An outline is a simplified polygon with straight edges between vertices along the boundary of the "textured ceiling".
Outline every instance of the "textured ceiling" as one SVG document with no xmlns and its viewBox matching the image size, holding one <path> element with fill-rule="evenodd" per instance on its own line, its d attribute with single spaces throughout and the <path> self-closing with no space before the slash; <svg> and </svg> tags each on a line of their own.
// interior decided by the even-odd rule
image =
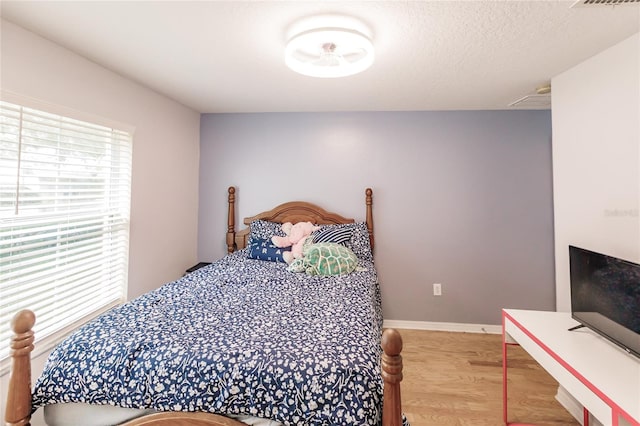
<svg viewBox="0 0 640 426">
<path fill-rule="evenodd" d="M 600 6 L 571 8 L 574 0 L 538 1 L 188 1 L 172 2 L 134 1 L 103 2 L 89 1 L 4 1 L 0 2 L 2 18 L 24 27 L 116 72 L 201 112 L 368 111 L 509 109 L 508 104 L 534 91 L 553 77 L 640 30 L 640 6 Z M 284 65 L 283 55 L 287 28 L 299 18 L 325 13 L 339 13 L 359 18 L 372 29 L 377 61 L 362 74 L 340 79 L 316 79 L 295 74 Z"/>
</svg>

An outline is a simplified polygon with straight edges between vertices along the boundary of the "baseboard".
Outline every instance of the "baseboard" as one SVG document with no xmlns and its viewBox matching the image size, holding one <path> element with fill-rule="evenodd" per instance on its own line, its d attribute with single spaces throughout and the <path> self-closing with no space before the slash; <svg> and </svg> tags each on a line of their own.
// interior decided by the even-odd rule
<svg viewBox="0 0 640 426">
<path fill-rule="evenodd" d="M 502 325 L 496 325 L 473 324 L 461 323 L 430 322 L 420 321 L 389 320 L 385 319 L 383 325 L 386 328 L 410 329 L 417 330 L 442 331 L 496 334 L 502 334 Z"/>
</svg>

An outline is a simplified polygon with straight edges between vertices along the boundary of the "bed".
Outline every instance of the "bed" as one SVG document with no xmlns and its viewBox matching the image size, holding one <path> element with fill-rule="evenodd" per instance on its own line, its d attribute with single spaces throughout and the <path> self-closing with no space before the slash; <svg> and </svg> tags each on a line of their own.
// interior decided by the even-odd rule
<svg viewBox="0 0 640 426">
<path fill-rule="evenodd" d="M 227 255 L 220 260 L 113 309 L 73 333 L 53 350 L 32 392 L 30 380 L 30 354 L 33 349 L 35 314 L 27 310 L 17 313 L 13 321 L 12 364 L 5 417 L 9 425 L 28 425 L 33 411 L 44 406 L 46 422 L 74 424 L 79 417 L 97 424 L 151 425 L 327 425 L 350 424 L 398 426 L 406 422 L 400 408 L 400 383 L 402 379 L 401 336 L 395 329 L 382 330 L 380 293 L 372 255 L 373 245 L 372 189 L 365 190 L 366 221 L 360 223 L 305 201 L 288 202 L 244 220 L 245 229 L 235 231 L 236 188 L 228 188 Z M 314 276 L 287 271 L 287 264 L 264 258 L 265 251 L 255 250 L 257 242 L 279 232 L 281 223 L 309 221 L 320 226 L 319 234 L 342 237 L 340 243 L 357 255 L 358 268 L 346 275 Z M 118 412 L 113 417 L 105 411 Z"/>
</svg>

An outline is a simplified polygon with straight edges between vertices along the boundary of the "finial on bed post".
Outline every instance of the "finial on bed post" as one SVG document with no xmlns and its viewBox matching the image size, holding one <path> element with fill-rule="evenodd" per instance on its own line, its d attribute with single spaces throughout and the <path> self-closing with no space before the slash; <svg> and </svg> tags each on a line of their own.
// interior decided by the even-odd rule
<svg viewBox="0 0 640 426">
<path fill-rule="evenodd" d="M 11 325 L 14 335 L 11 340 L 11 353 L 12 363 L 7 396 L 5 412 L 5 424 L 12 426 L 27 426 L 30 424 L 31 412 L 31 361 L 30 357 L 33 349 L 34 334 L 32 328 L 35 323 L 35 314 L 29 310 L 21 310 L 13 318 Z"/>
<path fill-rule="evenodd" d="M 402 338 L 399 332 L 394 329 L 386 329 L 382 335 L 381 343 L 383 351 L 381 363 L 382 371 L 382 377 L 384 381 L 383 404 L 383 426 L 401 426 L 402 422 L 400 384 L 403 378 L 402 369 L 403 369 L 402 358 L 400 354 L 402 350 Z"/>
<path fill-rule="evenodd" d="M 366 197 L 366 222 L 368 230 L 370 240 L 370 244 L 373 251 L 374 245 L 373 220 L 372 207 L 372 189 L 367 187 L 365 191 Z"/>
<path fill-rule="evenodd" d="M 228 253 L 234 252 L 235 248 L 235 187 L 231 186 L 228 189 L 228 228 L 226 238 Z"/>
</svg>

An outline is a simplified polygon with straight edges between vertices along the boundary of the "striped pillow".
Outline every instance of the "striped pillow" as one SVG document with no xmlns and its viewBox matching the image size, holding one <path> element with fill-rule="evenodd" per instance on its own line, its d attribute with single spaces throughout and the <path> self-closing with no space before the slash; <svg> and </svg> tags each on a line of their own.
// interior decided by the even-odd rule
<svg viewBox="0 0 640 426">
<path fill-rule="evenodd" d="M 332 227 L 333 226 L 323 228 L 317 231 L 313 235 L 313 243 L 324 243 L 322 242 L 337 243 L 346 246 L 348 242 L 351 238 L 353 230 L 348 228 Z"/>
</svg>

